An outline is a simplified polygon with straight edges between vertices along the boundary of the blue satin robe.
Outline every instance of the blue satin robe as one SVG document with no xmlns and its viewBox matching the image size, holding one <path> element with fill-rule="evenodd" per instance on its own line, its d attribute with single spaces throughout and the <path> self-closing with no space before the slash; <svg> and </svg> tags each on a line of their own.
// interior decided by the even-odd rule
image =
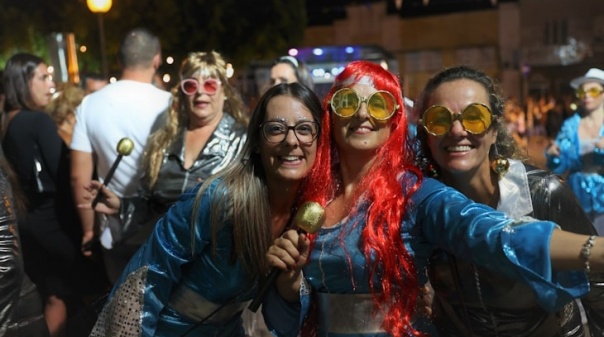
<svg viewBox="0 0 604 337">
<path fill-rule="evenodd" d="M 420 188 L 413 194 L 401 234 L 407 248 L 414 258 L 420 284 L 426 281 L 426 266 L 428 258 L 434 248 L 446 249 L 463 259 L 484 267 L 493 268 L 507 276 L 527 284 L 535 291 L 538 302 L 546 309 L 555 310 L 573 299 L 586 294 L 590 290 L 585 272 L 553 272 L 549 254 L 549 239 L 553 230 L 557 228 L 556 224 L 545 221 L 539 221 L 529 224 L 508 219 L 503 213 L 495 211 L 485 205 L 474 203 L 457 191 L 433 179 L 424 178 Z M 277 337 L 296 337 L 308 311 L 311 299 L 310 292 L 344 294 L 369 294 L 369 277 L 366 258 L 360 247 L 360 238 L 363 222 L 364 212 L 367 207 L 363 205 L 359 212 L 344 219 L 333 227 L 321 229 L 307 265 L 303 270 L 305 284 L 302 288 L 300 303 L 287 303 L 274 291 L 270 293 L 263 305 L 267 325 Z M 388 336 L 384 333 L 330 333 L 319 331 L 319 337 L 349 337 Z M 347 320 L 365 320 L 364 324 L 369 324 L 371 318 L 358 316 Z M 380 284 L 379 276 L 375 276 L 376 285 Z"/>
<path fill-rule="evenodd" d="M 191 242 L 191 214 L 199 186 L 183 194 L 179 199 L 158 222 L 148 241 L 137 251 L 113 289 L 107 304 L 100 315 L 91 336 L 180 336 L 198 322 L 174 309 L 171 304 L 178 289 L 185 287 L 194 292 L 194 296 L 185 300 L 193 301 L 197 295 L 217 305 L 234 302 L 240 304 L 253 298 L 257 290 L 257 279 L 246 274 L 239 263 L 232 263 L 232 229 L 228 222 L 218 231 L 216 248 L 211 245 L 212 232 L 210 218 L 210 209 L 212 194 L 216 189 L 216 183 L 204 192 L 199 209 L 195 231 L 194 251 Z M 239 311 L 226 321 L 213 324 L 203 324 L 186 336 L 240 337 L 244 335 Z M 191 307 L 195 303 L 187 303 L 184 307 Z"/>
<path fill-rule="evenodd" d="M 581 142 L 578 135 L 578 130 L 581 117 L 578 113 L 565 120 L 556 138 L 556 142 L 560 150 L 560 156 L 553 156 L 546 153 L 547 166 L 554 173 L 562 175 L 568 172 L 566 182 L 576 195 L 584 210 L 587 214 L 593 217 L 598 214 L 604 214 L 604 152 L 600 149 L 596 149 L 592 152 L 581 154 Z M 604 126 L 599 133 L 600 138 L 604 136 Z"/>
</svg>

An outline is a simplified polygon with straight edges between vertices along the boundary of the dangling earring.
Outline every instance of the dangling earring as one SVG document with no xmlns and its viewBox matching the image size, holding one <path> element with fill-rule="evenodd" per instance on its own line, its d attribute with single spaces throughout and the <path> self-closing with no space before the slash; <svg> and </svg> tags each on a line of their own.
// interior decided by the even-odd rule
<svg viewBox="0 0 604 337">
<path fill-rule="evenodd" d="M 491 160 L 490 166 L 493 171 L 497 174 L 499 179 L 500 179 L 508 172 L 510 164 L 508 159 L 503 157 L 498 154 L 497 146 L 493 144 L 493 155 L 494 159 Z"/>
</svg>

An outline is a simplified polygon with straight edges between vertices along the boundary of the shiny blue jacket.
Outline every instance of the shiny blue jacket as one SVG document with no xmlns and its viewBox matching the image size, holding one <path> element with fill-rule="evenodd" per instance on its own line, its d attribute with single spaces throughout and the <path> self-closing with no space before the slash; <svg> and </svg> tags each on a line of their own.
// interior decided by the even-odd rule
<svg viewBox="0 0 604 337">
<path fill-rule="evenodd" d="M 412 196 L 410 208 L 406 212 L 401 234 L 408 250 L 414 256 L 420 285 L 425 281 L 427 260 L 433 249 L 440 248 L 451 252 L 460 258 L 484 267 L 494 269 L 511 278 L 529 285 L 534 291 L 540 305 L 549 310 L 555 310 L 572 300 L 587 293 L 590 287 L 584 272 L 553 272 L 549 254 L 549 239 L 553 230 L 557 228 L 556 224 L 546 221 L 528 222 L 535 220 L 512 221 L 503 214 L 481 204 L 474 203 L 457 191 L 433 179 L 425 178 L 420 187 Z M 266 320 L 269 327 L 275 335 L 285 337 L 296 337 L 308 311 L 311 299 L 325 297 L 325 294 L 352 294 L 358 295 L 369 294 L 369 272 L 366 268 L 367 264 L 360 242 L 366 205 L 360 207 L 358 212 L 342 220 L 340 224 L 320 230 L 308 263 L 303 270 L 304 282 L 299 303 L 286 303 L 275 291 L 270 293 L 263 305 Z M 326 309 L 319 305 L 319 337 L 388 336 L 384 331 L 367 331 L 369 326 L 375 326 L 372 316 L 360 313 L 353 306 L 348 305 L 337 310 Z M 336 300 L 328 303 L 333 308 L 346 301 Z M 340 322 L 356 322 L 351 330 Z M 381 284 L 377 274 L 375 285 Z"/>
<path fill-rule="evenodd" d="M 556 138 L 556 142 L 560 150 L 560 156 L 554 156 L 545 154 L 548 168 L 553 172 L 560 175 L 568 173 L 566 181 L 577 197 L 583 208 L 587 214 L 594 213 L 600 214 L 604 213 L 604 151 L 597 149 L 581 155 L 581 142 L 578 135 L 578 130 L 581 117 L 578 113 L 565 120 Z M 599 133 L 600 138 L 604 136 L 604 127 L 602 127 Z"/>
<path fill-rule="evenodd" d="M 181 336 L 192 329 L 188 336 L 244 337 L 240 314 L 247 303 L 257 292 L 257 279 L 245 273 L 240 263 L 232 261 L 232 229 L 229 222 L 224 222 L 218 232 L 216 246 L 212 245 L 212 227 L 210 219 L 212 199 L 219 193 L 225 193 L 216 182 L 203 192 L 197 216 L 194 237 L 191 237 L 191 215 L 199 185 L 194 189 L 183 194 L 179 199 L 157 223 L 151 236 L 133 257 L 113 289 L 109 299 L 98 319 L 91 336 Z M 209 319 L 195 328 L 196 323 L 213 314 Z"/>
</svg>

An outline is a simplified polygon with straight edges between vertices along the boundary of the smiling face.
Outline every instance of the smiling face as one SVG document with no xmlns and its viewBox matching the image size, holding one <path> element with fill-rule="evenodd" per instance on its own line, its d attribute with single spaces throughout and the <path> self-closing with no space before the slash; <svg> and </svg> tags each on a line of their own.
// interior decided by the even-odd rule
<svg viewBox="0 0 604 337">
<path fill-rule="evenodd" d="M 374 152 L 384 145 L 390 136 L 390 120 L 381 121 L 377 120 L 370 116 L 367 109 L 367 102 L 363 102 L 356 113 L 350 117 L 344 118 L 339 116 L 332 112 L 331 115 L 333 127 L 333 133 L 336 144 L 341 154 L 345 155 L 348 153 L 354 155 L 355 152 L 361 151 L 365 152 L 370 151 Z M 369 97 L 378 90 L 373 85 L 357 83 L 350 87 L 362 98 Z"/>
<path fill-rule="evenodd" d="M 46 106 L 50 101 L 55 88 L 55 84 L 52 79 L 52 77 L 48 71 L 47 65 L 41 62 L 34 71 L 33 77 L 29 82 L 29 88 L 31 96 L 33 102 L 37 108 L 42 108 Z"/>
<path fill-rule="evenodd" d="M 496 143 L 497 133 L 492 126 L 485 133 L 475 135 L 465 131 L 459 120 L 455 120 L 450 130 L 442 136 L 428 135 L 427 140 L 428 146 L 435 162 L 440 168 L 444 179 L 453 178 L 458 175 L 468 173 L 490 175 L 489 156 L 490 146 Z M 436 88 L 431 95 L 427 106 L 440 105 L 445 107 L 454 113 L 459 113 L 472 103 L 481 103 L 490 108 L 489 98 L 486 89 L 479 83 L 465 78 L 443 83 Z"/>
<path fill-rule="evenodd" d="M 260 138 L 259 153 L 266 176 L 268 186 L 275 186 L 286 187 L 289 185 L 295 185 L 301 182 L 303 178 L 307 176 L 314 163 L 317 149 L 317 141 L 316 139 L 310 143 L 301 143 L 296 136 L 293 130 L 288 130 L 284 140 L 279 143 L 270 143 L 262 134 Z M 294 126 L 304 121 L 313 122 L 313 117 L 309 109 L 299 100 L 288 95 L 279 95 L 271 99 L 266 108 L 266 115 L 263 123 L 270 122 L 280 122 L 284 123 L 288 126 Z"/>
</svg>

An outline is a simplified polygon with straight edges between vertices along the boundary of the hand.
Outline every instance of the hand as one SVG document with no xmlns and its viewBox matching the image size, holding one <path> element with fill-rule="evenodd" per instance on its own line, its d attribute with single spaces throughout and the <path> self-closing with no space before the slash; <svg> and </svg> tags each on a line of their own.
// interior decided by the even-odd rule
<svg viewBox="0 0 604 337">
<path fill-rule="evenodd" d="M 432 313 L 432 304 L 433 300 L 434 292 L 429 282 L 424 285 L 420 287 L 418 300 L 416 304 L 416 310 L 418 314 L 430 317 Z"/>
<path fill-rule="evenodd" d="M 83 234 L 82 240 L 81 242 L 81 246 L 82 254 L 85 256 L 89 257 L 93 254 L 92 250 L 84 248 L 86 247 L 94 240 L 95 240 L 93 231 L 89 231 L 84 233 Z"/>
<path fill-rule="evenodd" d="M 95 211 L 109 215 L 113 215 L 118 213 L 121 205 L 121 199 L 113 192 L 101 183 L 99 181 L 93 180 L 90 184 L 86 189 L 89 193 L 85 198 L 89 203 L 79 204 L 78 208 L 88 209 L 92 208 L 91 202 L 93 201 L 100 189 L 103 194 L 103 198 L 101 198 L 94 209 Z"/>
<path fill-rule="evenodd" d="M 598 139 L 595 144 L 595 147 L 598 149 L 604 149 L 604 137 L 598 137 Z"/>
<path fill-rule="evenodd" d="M 286 271 L 291 271 L 300 270 L 305 265 L 309 250 L 310 243 L 305 234 L 301 234 L 294 230 L 288 230 L 280 237 L 276 239 L 269 249 L 266 255 L 268 263 L 273 267 Z"/>
<path fill-rule="evenodd" d="M 557 144 L 558 143 L 553 142 L 547 147 L 546 152 L 547 154 L 552 156 L 556 156 L 556 157 L 560 155 L 560 150 Z"/>
<path fill-rule="evenodd" d="M 299 294 L 301 279 L 301 269 L 306 263 L 309 254 L 310 242 L 305 234 L 301 234 L 294 230 L 288 230 L 279 238 L 275 239 L 274 243 L 270 246 L 266 255 L 268 263 L 274 268 L 281 269 L 283 272 L 279 276 L 276 282 L 277 290 L 284 299 L 291 302 L 295 302 L 299 300 Z"/>
</svg>

